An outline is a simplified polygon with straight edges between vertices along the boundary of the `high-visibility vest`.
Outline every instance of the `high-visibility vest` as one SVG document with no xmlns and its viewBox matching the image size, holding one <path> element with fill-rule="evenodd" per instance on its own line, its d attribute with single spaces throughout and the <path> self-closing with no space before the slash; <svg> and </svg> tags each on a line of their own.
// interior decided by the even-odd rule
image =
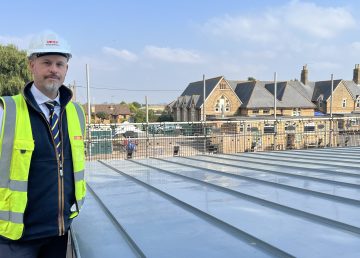
<svg viewBox="0 0 360 258">
<path fill-rule="evenodd" d="M 17 240 L 21 238 L 24 228 L 24 214 L 27 203 L 27 195 L 28 179 L 31 159 L 34 148 L 34 142 L 27 104 L 23 96 L 20 94 L 15 96 L 1 98 L 4 108 L 2 128 L 0 136 L 0 235 L 13 240 Z M 71 213 L 70 218 L 76 217 L 84 201 L 86 190 L 86 185 L 84 179 L 85 155 L 84 151 L 85 123 L 85 117 L 81 106 L 70 101 L 65 107 L 68 124 L 68 129 L 72 155 L 75 187 L 76 211 Z"/>
</svg>

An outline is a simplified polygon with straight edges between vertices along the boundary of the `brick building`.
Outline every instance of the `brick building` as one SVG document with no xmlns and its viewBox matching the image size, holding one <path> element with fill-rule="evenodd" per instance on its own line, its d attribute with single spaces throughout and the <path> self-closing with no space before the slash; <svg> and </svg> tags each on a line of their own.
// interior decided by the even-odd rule
<svg viewBox="0 0 360 258">
<path fill-rule="evenodd" d="M 349 114 L 360 113 L 360 66 L 357 64 L 354 69 L 352 81 L 342 80 L 333 80 L 333 94 L 331 94 L 331 80 L 325 81 L 310 82 L 308 79 L 308 70 L 306 64 L 301 71 L 301 80 L 281 81 L 277 83 L 275 99 L 275 89 L 274 82 L 260 81 L 241 81 L 227 80 L 222 76 L 217 77 L 205 80 L 205 106 L 204 103 L 204 81 L 199 81 L 190 83 L 181 95 L 174 101 L 168 105 L 167 109 L 172 115 L 175 121 L 202 121 L 204 108 L 207 119 L 221 119 L 242 116 L 274 116 L 274 105 L 276 101 L 276 113 L 280 116 L 314 116 L 315 110 L 326 115 L 332 111 L 333 114 Z"/>
</svg>

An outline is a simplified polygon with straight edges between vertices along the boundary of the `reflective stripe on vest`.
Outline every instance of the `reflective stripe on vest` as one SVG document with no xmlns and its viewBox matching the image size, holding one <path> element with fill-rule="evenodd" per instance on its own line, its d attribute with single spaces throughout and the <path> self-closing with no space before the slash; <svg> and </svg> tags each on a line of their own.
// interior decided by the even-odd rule
<svg viewBox="0 0 360 258">
<path fill-rule="evenodd" d="M 85 116 L 82 107 L 76 103 L 69 103 L 66 108 L 67 121 L 73 121 L 78 119 L 79 123 L 70 123 L 68 122 L 69 136 L 71 147 L 73 162 L 73 166 L 75 186 L 75 195 L 77 211 L 73 212 L 70 216 L 70 218 L 77 216 L 79 211 L 83 205 L 86 192 L 86 184 L 84 179 L 85 157 L 84 141 L 83 140 L 85 137 Z"/>
<path fill-rule="evenodd" d="M 31 125 L 26 102 L 21 95 L 10 97 L 5 97 L 1 98 L 4 107 L 2 129 L 0 140 L 1 151 L 0 158 L 0 235 L 13 240 L 19 239 L 23 232 L 24 227 L 23 222 L 24 213 L 27 202 L 27 183 L 31 158 L 34 147 L 34 143 L 32 134 Z"/>
<path fill-rule="evenodd" d="M 3 131 L 1 139 L 2 139 L 1 143 L 0 170 L 0 188 L 10 188 L 11 181 L 10 178 L 10 169 L 12 154 L 13 147 L 14 143 L 15 133 L 14 126 L 16 122 L 16 105 L 12 97 L 3 97 L 4 111 L 3 127 Z M 11 189 L 14 190 L 16 189 Z"/>
<path fill-rule="evenodd" d="M 2 97 L 1 99 L 4 105 L 3 122 L 2 131 L 0 135 L 0 235 L 13 240 L 19 239 L 22 235 L 24 227 L 23 222 L 23 218 L 27 202 L 27 183 L 32 153 L 34 149 L 34 144 L 29 114 L 26 102 L 22 95 L 18 95 L 11 97 Z M 75 185 L 75 194 L 78 211 L 70 216 L 72 217 L 76 216 L 84 201 L 86 189 L 85 190 L 84 172 L 85 162 L 83 138 L 85 134 L 85 118 L 82 109 L 76 104 L 69 102 L 66 107 L 69 134 L 72 154 Z"/>
</svg>

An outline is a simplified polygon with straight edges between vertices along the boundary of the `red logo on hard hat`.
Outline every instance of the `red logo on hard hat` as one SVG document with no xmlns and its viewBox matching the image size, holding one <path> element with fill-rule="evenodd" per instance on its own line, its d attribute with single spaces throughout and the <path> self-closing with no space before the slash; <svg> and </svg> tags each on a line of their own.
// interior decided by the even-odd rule
<svg viewBox="0 0 360 258">
<path fill-rule="evenodd" d="M 46 43 L 48 45 L 58 45 L 58 41 L 56 40 L 47 40 Z"/>
</svg>

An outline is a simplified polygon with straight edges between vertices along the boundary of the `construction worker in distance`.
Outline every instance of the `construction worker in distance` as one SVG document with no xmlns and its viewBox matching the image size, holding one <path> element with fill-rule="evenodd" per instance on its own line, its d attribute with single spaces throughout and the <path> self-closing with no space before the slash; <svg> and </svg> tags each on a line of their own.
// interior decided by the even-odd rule
<svg viewBox="0 0 360 258">
<path fill-rule="evenodd" d="M 78 214 L 84 201 L 85 194 L 84 169 L 85 160 L 84 153 L 85 117 L 81 105 L 71 102 L 72 92 L 63 84 L 68 68 L 68 62 L 72 55 L 68 44 L 56 34 L 48 31 L 32 39 L 28 52 L 28 62 L 34 80 L 26 84 L 20 95 L 0 98 L 0 210 L 0 258 L 7 258 L 65 258 L 67 249 L 68 233 L 72 220 Z"/>
<path fill-rule="evenodd" d="M 133 153 L 136 149 L 136 145 L 134 141 L 129 137 L 128 137 L 126 145 L 127 157 L 129 159 L 131 159 L 133 155 Z"/>
</svg>

